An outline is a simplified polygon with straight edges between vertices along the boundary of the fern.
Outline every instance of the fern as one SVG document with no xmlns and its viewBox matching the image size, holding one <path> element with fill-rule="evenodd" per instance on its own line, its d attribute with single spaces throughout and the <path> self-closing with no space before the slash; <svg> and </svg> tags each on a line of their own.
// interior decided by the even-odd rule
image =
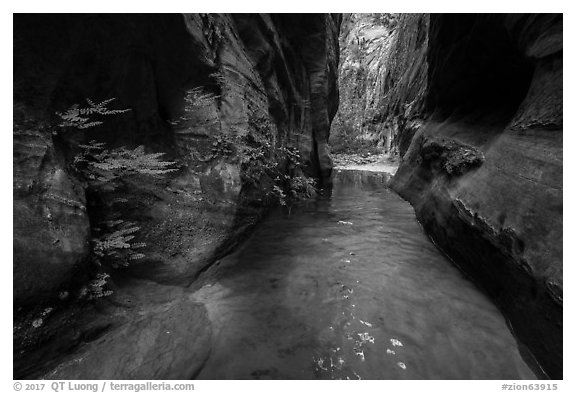
<svg viewBox="0 0 576 393">
<path fill-rule="evenodd" d="M 82 293 L 81 291 L 81 296 L 87 296 L 89 300 L 91 300 L 111 295 L 113 292 L 110 290 L 105 290 L 104 287 L 107 283 L 110 276 L 106 273 L 98 273 L 95 279 L 91 280 L 86 287 L 84 287 Z"/>
<path fill-rule="evenodd" d="M 73 167 L 93 193 L 99 196 L 104 205 L 100 215 L 108 218 L 93 226 L 92 230 L 96 235 L 92 241 L 93 260 L 99 265 L 103 262 L 109 263 L 113 267 L 127 266 L 130 261 L 141 259 L 146 255 L 138 251 L 147 244 L 134 241 L 140 228 L 136 223 L 122 219 L 118 210 L 113 208 L 115 204 L 128 202 L 129 200 L 113 193 L 130 177 L 139 175 L 157 177 L 176 171 L 175 162 L 162 160 L 165 153 L 146 153 L 143 145 L 132 149 L 124 147 L 108 149 L 105 143 L 92 140 L 88 144 L 79 144 L 80 152 L 74 158 Z M 57 113 L 61 120 L 59 127 L 77 129 L 81 130 L 97 126 L 103 123 L 96 117 L 119 115 L 131 109 L 109 109 L 108 105 L 115 99 L 111 98 L 98 103 L 88 99 L 86 108 L 75 104 L 64 113 Z M 109 276 L 104 274 L 98 276 L 97 280 L 91 282 L 86 290 L 90 298 L 105 296 L 112 292 L 101 290 Z"/>
<path fill-rule="evenodd" d="M 110 98 L 112 99 L 105 100 L 97 104 L 87 98 L 88 107 L 81 108 L 78 104 L 73 105 L 65 113 L 57 112 L 56 113 L 61 119 L 61 123 L 57 126 L 64 128 L 70 128 L 85 129 L 95 127 L 104 123 L 101 121 L 91 119 L 91 116 L 95 115 L 95 114 L 103 116 L 114 115 L 124 113 L 131 109 L 114 109 L 112 110 L 107 108 L 108 104 L 115 100 L 115 98 Z"/>
<path fill-rule="evenodd" d="M 287 206 L 290 212 L 291 203 L 295 201 L 310 198 L 316 194 L 316 180 L 301 175 L 302 169 L 301 154 L 295 146 L 282 146 L 276 149 L 268 140 L 257 141 L 258 145 L 254 147 L 242 144 L 237 148 L 242 166 L 244 181 L 256 187 L 262 186 L 264 179 L 269 178 L 271 183 L 265 195 L 270 197 L 282 206 Z M 278 162 L 285 162 L 284 168 L 279 168 Z"/>
<path fill-rule="evenodd" d="M 161 160 L 165 153 L 146 153 L 143 146 L 136 147 L 135 149 L 129 149 L 125 147 L 110 150 L 106 149 L 104 144 L 92 141 L 85 145 L 79 145 L 82 149 L 81 153 L 76 156 L 74 162 L 77 170 L 88 183 L 93 187 L 100 188 L 106 191 L 113 191 L 125 179 L 131 176 L 138 175 L 144 175 L 158 177 L 176 171 L 176 162 Z"/>
<path fill-rule="evenodd" d="M 192 123 L 196 125 L 202 125 L 206 126 L 212 124 L 216 124 L 218 121 L 218 113 L 210 109 L 214 107 L 216 102 L 220 97 L 212 93 L 206 92 L 200 87 L 187 90 L 184 99 L 184 113 L 176 119 L 168 121 L 173 126 L 179 126 L 183 124 Z M 185 131 L 180 130 L 179 133 L 185 133 Z"/>
<path fill-rule="evenodd" d="M 131 243 L 135 237 L 134 233 L 141 229 L 134 222 L 119 220 L 115 220 L 102 223 L 107 227 L 107 232 L 98 238 L 93 239 L 93 252 L 97 257 L 110 260 L 113 267 L 128 266 L 129 261 L 140 259 L 145 255 L 134 250 L 147 246 L 145 243 Z"/>
</svg>

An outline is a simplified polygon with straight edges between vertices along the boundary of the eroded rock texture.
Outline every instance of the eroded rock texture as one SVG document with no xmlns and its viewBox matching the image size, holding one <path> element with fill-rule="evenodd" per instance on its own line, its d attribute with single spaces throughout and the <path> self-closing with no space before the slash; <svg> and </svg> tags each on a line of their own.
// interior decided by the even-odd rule
<svg viewBox="0 0 576 393">
<path fill-rule="evenodd" d="M 35 302 L 39 297 L 53 296 L 61 282 L 70 280 L 77 263 L 87 256 L 90 231 L 83 188 L 77 181 L 66 172 L 65 165 L 50 137 L 39 131 L 35 124 L 29 123 L 25 126 L 19 126 L 14 136 L 13 162 L 14 222 L 14 298 L 19 302 Z"/>
<path fill-rule="evenodd" d="M 137 241 L 146 243 L 145 258 L 128 268 L 131 275 L 173 285 L 188 285 L 213 261 L 227 252 L 259 217 L 272 180 L 263 175 L 259 161 L 249 153 L 262 150 L 269 165 L 277 164 L 281 174 L 287 164 L 280 147 L 295 146 L 301 151 L 304 174 L 328 181 L 332 166 L 327 147 L 330 125 L 338 106 L 337 80 L 339 15 L 196 14 L 178 15 L 31 15 L 14 16 L 14 92 L 15 108 L 14 151 L 14 306 L 28 308 L 57 298 L 59 292 L 67 290 L 71 281 L 84 279 L 90 245 L 90 222 L 98 216 L 70 167 L 79 149 L 77 145 L 95 139 L 111 147 L 144 145 L 147 152 L 165 152 L 168 160 L 178 161 L 179 170 L 164 179 L 134 182 L 125 190 L 127 201 L 122 215 L 140 225 Z M 97 102 L 114 97 L 111 109 L 131 108 L 129 112 L 107 117 L 103 125 L 85 130 L 64 131 L 54 126 L 59 122 L 55 113 L 84 102 L 87 97 Z M 119 369 L 116 378 L 142 375 L 135 371 Z M 160 367 L 155 377 L 170 378 Z M 29 363 L 24 375 L 37 372 Z M 188 362 L 185 355 L 169 362 Z M 18 355 L 26 356 L 26 348 L 18 348 Z"/>
<path fill-rule="evenodd" d="M 400 129 L 395 141 L 403 161 L 393 181 L 393 187 L 414 205 L 419 219 L 433 240 L 473 279 L 481 285 L 503 310 L 520 342 L 527 347 L 547 374 L 553 378 L 562 378 L 562 172 L 562 72 L 562 16 L 553 14 L 533 15 L 432 15 L 403 16 L 397 29 L 404 32 L 391 49 L 390 69 L 404 70 L 400 73 L 391 72 L 391 82 L 385 93 L 390 106 L 385 114 L 386 119 L 399 121 Z"/>
<path fill-rule="evenodd" d="M 341 32 L 341 53 L 339 87 L 341 97 L 339 111 L 334 121 L 331 141 L 335 146 L 344 135 L 375 142 L 384 152 L 394 155 L 398 150 L 398 143 L 391 143 L 398 135 L 399 128 L 406 129 L 406 118 L 414 118 L 421 113 L 423 105 L 423 94 L 426 83 L 426 57 L 429 17 L 421 14 L 344 14 Z"/>
<path fill-rule="evenodd" d="M 396 25 L 398 16 L 394 14 L 344 14 L 340 34 L 339 91 L 340 95 L 340 105 L 332 127 L 331 142 L 335 152 L 358 140 L 375 142 L 379 138 L 380 146 L 385 149 L 389 148 L 390 139 L 383 129 L 383 124 L 378 121 L 381 104 L 381 91 L 383 87 L 388 55 L 391 45 L 397 34 Z"/>
</svg>

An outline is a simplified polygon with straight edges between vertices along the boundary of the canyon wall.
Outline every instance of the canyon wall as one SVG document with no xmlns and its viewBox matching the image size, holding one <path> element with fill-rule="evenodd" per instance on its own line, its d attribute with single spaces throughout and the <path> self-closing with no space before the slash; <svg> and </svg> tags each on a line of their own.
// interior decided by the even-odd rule
<svg viewBox="0 0 576 393">
<path fill-rule="evenodd" d="M 562 14 L 518 15 L 433 14 L 401 16 L 397 30 L 404 33 L 393 43 L 389 60 L 390 80 L 384 93 L 386 103 L 382 120 L 400 124 L 394 143 L 401 156 L 401 164 L 391 186 L 413 204 L 420 222 L 434 242 L 501 307 L 527 356 L 533 356 L 550 378 L 562 378 L 563 287 L 562 270 L 562 185 L 563 117 L 562 94 Z"/>
<path fill-rule="evenodd" d="M 390 139 L 384 124 L 378 121 L 381 111 L 382 92 L 385 80 L 387 61 L 391 44 L 395 39 L 398 33 L 396 27 L 398 14 L 344 14 L 342 22 L 340 38 L 339 86 L 340 98 L 340 106 L 333 123 L 330 141 L 331 147 L 336 154 L 345 151 L 354 145 L 367 146 L 379 145 L 383 150 L 388 150 L 390 146 Z"/>
<path fill-rule="evenodd" d="M 126 191 L 126 203 L 122 213 L 140 227 L 136 240 L 145 243 L 144 257 L 123 270 L 129 275 L 172 285 L 190 285 L 202 270 L 235 246 L 260 217 L 274 181 L 261 169 L 266 164 L 286 173 L 288 159 L 282 148 L 293 147 L 300 149 L 302 174 L 327 182 L 333 169 L 327 146 L 331 121 L 338 107 L 337 76 L 339 15 L 296 15 L 284 14 L 88 15 L 28 14 L 14 16 L 14 303 L 16 314 L 35 311 L 79 295 L 73 291 L 89 278 L 91 223 L 98 214 L 71 166 L 82 145 L 93 139 L 111 148 L 144 146 L 146 152 L 166 152 L 165 159 L 177 162 L 178 170 L 163 178 L 132 182 Z M 104 124 L 83 130 L 62 130 L 56 112 L 62 112 L 77 103 L 85 107 L 87 98 L 99 102 L 115 97 L 108 107 L 131 111 L 104 118 Z M 17 342 L 16 368 L 22 376 L 33 372 L 33 363 L 26 359 L 26 348 Z M 67 341 L 55 328 L 51 337 Z M 113 271 L 110 289 L 115 289 Z"/>
<path fill-rule="evenodd" d="M 406 119 L 410 118 L 413 122 L 420 117 L 423 107 L 427 63 L 425 59 L 427 48 L 429 18 L 428 14 L 345 14 L 343 18 L 340 41 L 341 57 L 339 68 L 340 107 L 333 123 L 331 141 L 337 152 L 340 145 L 354 144 L 355 140 L 363 141 L 366 147 L 377 146 L 379 150 L 394 156 L 398 154 L 398 142 L 392 143 L 399 135 L 399 129 L 407 129 Z M 404 132 L 401 136 L 409 140 Z"/>
</svg>

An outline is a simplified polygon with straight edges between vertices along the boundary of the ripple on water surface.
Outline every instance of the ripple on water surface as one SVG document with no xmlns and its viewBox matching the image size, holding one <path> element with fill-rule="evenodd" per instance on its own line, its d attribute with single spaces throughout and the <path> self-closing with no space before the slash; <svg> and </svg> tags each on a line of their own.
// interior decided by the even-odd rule
<svg viewBox="0 0 576 393">
<path fill-rule="evenodd" d="M 214 280 L 195 292 L 193 298 L 206 304 L 213 329 L 213 345 L 211 357 L 197 378 L 208 379 L 504 379 L 535 378 L 520 356 L 515 341 L 498 309 L 433 246 L 418 224 L 411 206 L 386 186 L 388 175 L 341 170 L 335 177 L 331 195 L 294 207 L 290 212 L 279 209 L 270 214 L 241 249 L 222 260 L 213 271 Z"/>
</svg>

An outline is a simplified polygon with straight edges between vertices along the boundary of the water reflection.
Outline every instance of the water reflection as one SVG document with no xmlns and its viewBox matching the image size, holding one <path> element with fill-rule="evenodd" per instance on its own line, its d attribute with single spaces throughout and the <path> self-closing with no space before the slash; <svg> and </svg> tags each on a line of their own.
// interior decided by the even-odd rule
<svg viewBox="0 0 576 393">
<path fill-rule="evenodd" d="M 515 342 L 498 310 L 438 252 L 422 232 L 410 205 L 386 187 L 390 175 L 348 171 L 334 174 L 333 188 L 315 200 L 294 207 L 290 214 L 281 209 L 276 210 L 261 224 L 252 237 L 241 249 L 224 259 L 212 272 L 214 279 L 192 295 L 194 299 L 205 303 L 213 326 L 213 345 L 211 357 L 198 377 L 202 379 L 319 379 L 510 379 L 535 377 L 520 358 Z"/>
</svg>

